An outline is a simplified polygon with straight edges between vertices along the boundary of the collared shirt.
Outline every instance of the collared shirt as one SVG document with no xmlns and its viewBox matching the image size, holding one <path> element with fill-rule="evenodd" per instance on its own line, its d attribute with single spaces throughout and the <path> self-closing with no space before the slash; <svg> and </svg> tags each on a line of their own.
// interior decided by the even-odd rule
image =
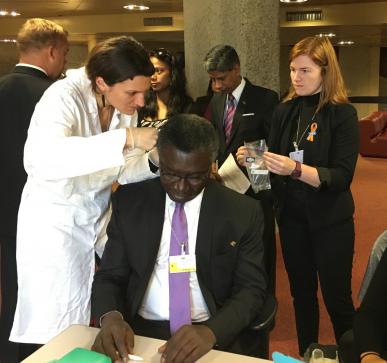
<svg viewBox="0 0 387 363">
<path fill-rule="evenodd" d="M 240 98 L 246 83 L 245 79 L 242 77 L 240 84 L 236 87 L 232 93 L 235 99 L 235 107 L 237 107 Z M 228 102 L 228 96 L 227 94 L 226 100 L 224 112 L 224 116 L 225 115 L 227 114 Z"/>
<path fill-rule="evenodd" d="M 239 102 L 239 100 L 240 98 L 246 83 L 245 79 L 242 77 L 240 84 L 236 87 L 232 93 L 236 101 L 236 106 Z"/>
<path fill-rule="evenodd" d="M 39 70 L 48 76 L 46 71 L 42 68 L 31 64 L 21 63 L 16 64 L 16 67 L 19 66 L 20 66 L 33 68 Z"/>
<path fill-rule="evenodd" d="M 157 320 L 169 320 L 169 249 L 170 243 L 172 218 L 176 204 L 166 195 L 164 222 L 160 245 L 154 269 L 140 308 L 138 312 L 144 319 Z M 200 210 L 203 194 L 203 190 L 199 195 L 192 200 L 185 203 L 184 208 L 186 214 L 188 227 L 188 238 L 189 254 L 195 254 L 197 233 Z M 210 316 L 208 308 L 204 300 L 198 281 L 196 272 L 191 272 L 189 280 L 190 284 L 191 304 L 191 320 L 196 322 L 208 320 Z"/>
</svg>

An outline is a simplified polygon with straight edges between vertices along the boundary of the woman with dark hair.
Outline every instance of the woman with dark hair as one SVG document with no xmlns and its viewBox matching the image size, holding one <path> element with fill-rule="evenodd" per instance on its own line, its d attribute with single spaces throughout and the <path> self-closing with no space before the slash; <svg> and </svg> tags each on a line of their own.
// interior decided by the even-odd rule
<svg viewBox="0 0 387 363">
<path fill-rule="evenodd" d="M 155 71 L 151 78 L 151 88 L 147 93 L 145 97 L 145 106 L 139 112 L 138 124 L 142 127 L 160 127 L 170 117 L 176 114 L 189 112 L 192 104 L 192 98 L 186 94 L 186 80 L 182 66 L 182 62 L 178 62 L 173 55 L 164 48 L 158 48 L 149 52 L 150 60 L 154 67 Z"/>
<path fill-rule="evenodd" d="M 352 327 L 354 312 L 351 290 L 351 278 L 354 247 L 354 201 L 350 190 L 359 151 L 359 136 L 357 112 L 349 103 L 338 61 L 333 47 L 328 38 L 308 37 L 297 43 L 290 52 L 290 69 L 291 87 L 286 99 L 274 110 L 268 144 L 270 151 L 264 153 L 265 164 L 271 173 L 271 184 L 275 201 L 275 208 L 284 260 L 294 304 L 299 350 L 301 356 L 311 343 L 318 342 L 319 326 L 319 310 L 317 291 L 319 286 L 338 341 L 343 333 Z M 245 160 L 244 149 L 239 149 L 237 155 L 239 162 Z"/>
<path fill-rule="evenodd" d="M 101 255 L 106 241 L 106 226 L 110 216 L 109 207 L 112 183 L 116 181 L 122 184 L 154 177 L 148 160 L 153 157 L 144 151 L 154 148 L 157 138 L 157 131 L 152 129 L 141 129 L 136 127 L 136 109 L 144 105 L 144 94 L 148 90 L 154 69 L 144 48 L 132 38 L 123 36 L 106 40 L 96 45 L 89 56 L 86 67 L 69 71 L 66 78 L 55 83 L 46 91 L 36 107 L 32 117 L 24 152 L 24 164 L 28 177 L 23 192 L 19 210 L 17 232 L 18 301 L 10 340 L 17 342 L 43 344 L 72 324 L 89 324 L 91 287 L 95 269 L 95 251 Z"/>
</svg>

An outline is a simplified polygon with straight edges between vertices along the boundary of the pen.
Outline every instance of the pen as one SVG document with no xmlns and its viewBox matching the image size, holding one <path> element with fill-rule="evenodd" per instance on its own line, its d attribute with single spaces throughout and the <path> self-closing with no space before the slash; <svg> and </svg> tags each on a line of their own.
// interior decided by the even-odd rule
<svg viewBox="0 0 387 363">
<path fill-rule="evenodd" d="M 128 354 L 128 356 L 129 360 L 136 361 L 143 361 L 145 360 L 141 357 L 136 355 Z"/>
</svg>

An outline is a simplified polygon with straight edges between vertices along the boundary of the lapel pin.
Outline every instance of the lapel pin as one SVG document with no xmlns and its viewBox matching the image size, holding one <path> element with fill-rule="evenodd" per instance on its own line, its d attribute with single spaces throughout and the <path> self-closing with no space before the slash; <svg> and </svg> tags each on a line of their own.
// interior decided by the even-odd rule
<svg viewBox="0 0 387 363">
<path fill-rule="evenodd" d="M 235 247 L 237 243 L 235 242 L 237 241 L 231 241 L 230 243 L 231 247 Z"/>
</svg>

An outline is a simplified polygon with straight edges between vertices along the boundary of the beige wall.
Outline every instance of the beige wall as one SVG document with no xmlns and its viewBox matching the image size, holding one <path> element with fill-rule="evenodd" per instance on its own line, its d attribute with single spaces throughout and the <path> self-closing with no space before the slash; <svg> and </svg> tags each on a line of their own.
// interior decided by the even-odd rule
<svg viewBox="0 0 387 363">
<path fill-rule="evenodd" d="M 387 80 L 379 77 L 379 65 L 380 51 L 379 47 L 353 46 L 349 47 L 340 47 L 339 52 L 339 60 L 346 87 L 349 92 L 349 96 L 380 96 L 387 95 Z M 286 92 L 290 84 L 289 77 L 289 70 L 288 57 L 290 46 L 281 46 L 280 59 L 280 76 L 281 96 Z M 353 104 L 357 110 L 359 118 L 363 117 L 374 111 L 378 110 L 378 104 Z"/>
<path fill-rule="evenodd" d="M 13 68 L 18 61 L 18 53 L 17 48 L 15 43 L 0 43 L 0 76 L 9 73 Z M 76 68 L 83 66 L 87 58 L 88 50 L 88 46 L 86 43 L 80 44 L 76 43 L 72 43 L 70 46 L 69 52 L 67 56 L 67 62 L 66 67 L 67 69 Z M 143 42 L 144 46 L 148 49 L 159 47 L 165 47 L 173 52 L 180 51 L 184 49 L 184 43 L 166 42 Z"/>
<path fill-rule="evenodd" d="M 17 48 L 15 43 L 0 43 L 0 55 L 1 53 L 0 62 L 0 76 L 9 73 L 14 67 L 18 62 L 18 53 Z M 71 44 L 67 58 L 67 62 L 66 69 L 77 68 L 83 65 L 86 59 L 87 55 L 87 44 Z"/>
<path fill-rule="evenodd" d="M 379 92 L 380 96 L 387 96 L 387 78 L 385 77 L 380 77 L 379 80 Z M 382 111 L 387 111 L 387 104 L 380 104 L 379 106 L 379 110 Z"/>
<path fill-rule="evenodd" d="M 66 67 L 67 69 L 76 68 L 83 66 L 86 60 L 88 52 L 87 45 L 85 44 L 71 44 L 70 47 L 69 52 L 67 56 L 67 63 Z"/>
<path fill-rule="evenodd" d="M 351 47 L 341 47 L 339 53 L 340 63 L 345 83 L 350 96 L 379 96 L 379 65 L 380 51 L 379 47 L 353 46 Z M 378 110 L 378 104 L 354 104 L 358 112 L 359 119 L 374 111 Z"/>
<path fill-rule="evenodd" d="M 289 57 L 289 53 L 291 49 L 291 46 L 281 46 L 280 49 L 280 94 L 281 98 L 286 95 L 290 85 L 289 60 L 288 62 Z"/>
<path fill-rule="evenodd" d="M 0 62 L 0 76 L 9 73 L 13 68 L 17 62 L 18 58 L 18 52 L 15 43 L 0 43 L 0 55 L 1 53 Z"/>
</svg>

